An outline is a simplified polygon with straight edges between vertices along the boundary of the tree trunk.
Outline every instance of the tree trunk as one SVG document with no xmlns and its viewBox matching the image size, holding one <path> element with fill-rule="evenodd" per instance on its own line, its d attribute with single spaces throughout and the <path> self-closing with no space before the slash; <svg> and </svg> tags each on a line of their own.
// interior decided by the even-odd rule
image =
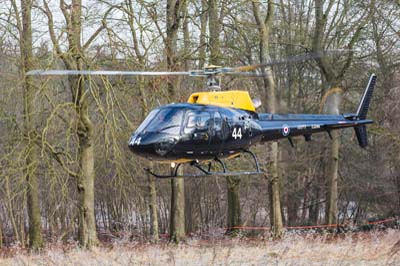
<svg viewBox="0 0 400 266">
<path fill-rule="evenodd" d="M 158 214 L 157 209 L 157 193 L 156 186 L 155 177 L 149 174 L 148 175 L 148 183 L 149 199 L 150 221 L 150 232 L 151 238 L 154 242 L 158 242 L 159 238 Z M 147 100 L 146 102 L 145 98 L 143 101 L 145 102 L 144 106 L 143 106 L 145 115 L 146 114 L 148 114 Z M 149 161 L 149 168 L 152 169 L 153 167 L 153 163 Z"/>
<path fill-rule="evenodd" d="M 338 193 L 338 186 L 337 184 L 338 180 L 339 158 L 339 152 L 340 142 L 339 133 L 336 131 L 332 131 L 331 134 L 332 138 L 331 143 L 328 143 L 329 154 L 327 158 L 327 166 L 325 167 L 326 183 L 326 194 L 325 217 L 325 224 L 336 224 L 336 220 L 338 208 L 337 209 Z M 327 111 L 330 114 L 339 114 L 337 105 L 332 104 L 328 104 L 329 107 Z M 333 78 L 329 78 L 330 84 L 334 84 L 334 87 L 338 82 L 334 81 Z M 325 66 L 326 70 L 330 67 Z"/>
<path fill-rule="evenodd" d="M 288 196 L 287 194 L 286 206 L 287 204 L 287 223 L 289 226 L 293 226 L 297 224 L 298 218 L 298 213 L 297 215 L 298 207 L 298 201 L 297 197 L 293 197 L 293 194 L 289 194 Z M 295 189 L 297 189 L 297 184 L 296 187 Z"/>
<path fill-rule="evenodd" d="M 171 179 L 171 193 L 172 191 L 171 200 L 170 227 L 170 242 L 178 243 L 185 240 L 185 217 L 184 208 L 185 210 L 184 202 L 185 198 L 184 193 L 184 178 Z M 167 19 L 167 29 L 166 48 L 167 66 L 169 71 L 175 70 L 177 61 L 177 38 L 182 16 L 182 9 L 185 3 L 185 0 L 168 0 L 166 13 Z M 175 97 L 176 93 L 176 80 L 168 79 L 168 93 L 171 98 Z M 180 168 L 177 173 L 182 175 L 182 168 Z"/>
<path fill-rule="evenodd" d="M 78 197 L 78 236 L 79 242 L 82 247 L 89 248 L 98 243 L 96 232 L 96 226 L 94 208 L 94 183 L 95 179 L 94 160 L 94 127 L 89 115 L 89 106 L 88 97 L 89 93 L 85 89 L 85 82 L 83 74 L 76 76 L 69 76 L 69 84 L 75 111 L 75 118 L 77 123 L 78 151 L 79 171 L 76 173 L 72 171 L 67 171 L 70 175 L 76 178 Z M 48 18 L 48 25 L 51 39 L 55 52 L 62 60 L 67 70 L 81 70 L 83 63 L 83 52 L 81 36 L 82 32 L 81 22 L 82 16 L 82 0 L 72 0 L 70 6 L 63 1 L 60 1 L 60 7 L 66 23 L 66 37 L 68 41 L 68 52 L 63 52 L 55 33 L 53 16 L 49 7 L 46 1 L 43 2 L 45 12 Z M 87 47 L 104 28 L 104 24 L 90 37 L 83 47 Z"/>
<path fill-rule="evenodd" d="M 5 190 L 7 198 L 7 202 L 8 216 L 9 217 L 13 232 L 16 242 L 23 242 L 19 240 L 22 238 L 20 237 L 15 216 L 13 210 L 14 212 L 13 196 L 11 195 L 9 179 L 11 178 L 7 175 L 5 177 Z"/>
<path fill-rule="evenodd" d="M 242 225 L 241 220 L 240 194 L 240 178 L 229 177 L 227 178 L 228 188 L 228 228 L 227 233 L 232 234 L 233 234 L 239 231 L 240 229 L 234 227 L 238 227 Z"/>
<path fill-rule="evenodd" d="M 171 206 L 170 229 L 170 241 L 177 244 L 185 240 L 185 214 L 184 212 L 185 208 L 184 185 L 184 178 L 175 178 L 171 180 L 171 188 L 172 192 L 171 199 Z M 181 174 L 182 172 L 178 170 Z"/>
<path fill-rule="evenodd" d="M 313 189 L 313 195 L 311 199 L 311 203 L 309 207 L 309 224 L 316 225 L 314 224 L 318 224 L 319 212 L 320 208 L 319 204 L 320 198 L 320 190 L 319 183 L 317 183 Z"/>
<path fill-rule="evenodd" d="M 218 11 L 218 1 L 216 0 L 209 0 L 208 2 L 209 24 L 209 36 L 210 58 L 210 63 L 215 65 L 219 65 L 221 62 L 220 39 L 219 41 L 220 33 L 220 21 Z"/>
<path fill-rule="evenodd" d="M 150 228 L 150 233 L 152 240 L 156 242 L 159 240 L 158 223 L 157 202 L 156 186 L 155 179 L 152 175 L 149 175 L 149 199 L 150 219 L 151 223 Z M 150 163 L 150 168 L 152 165 L 152 163 Z"/>
<path fill-rule="evenodd" d="M 95 178 L 94 163 L 94 128 L 88 112 L 89 110 L 87 95 L 85 92 L 84 76 L 70 76 L 69 80 L 78 123 L 77 132 L 79 145 L 78 149 L 79 157 L 79 171 L 77 176 L 78 204 L 78 217 L 79 223 L 78 236 L 79 242 L 82 247 L 89 248 L 98 244 L 96 229 L 94 202 L 94 182 Z M 69 47 L 71 66 L 79 70 L 82 66 L 81 33 L 81 11 L 82 7 L 81 0 L 73 0 L 70 17 L 71 23 L 71 28 L 68 33 Z"/>
<path fill-rule="evenodd" d="M 0 249 L 4 248 L 3 247 L 3 225 L 1 219 L 0 220 Z"/>
<path fill-rule="evenodd" d="M 152 175 L 148 174 L 148 184 L 149 200 L 150 222 L 150 232 L 151 238 L 154 242 L 158 242 L 159 238 L 158 216 L 157 209 L 157 199 L 156 184 L 155 179 Z M 145 92 L 144 85 L 144 81 L 143 77 L 138 77 L 138 85 L 142 100 L 143 120 L 147 116 L 149 112 L 149 108 Z M 138 59 L 140 63 L 140 65 L 144 65 L 144 61 L 142 57 L 138 55 Z M 152 169 L 153 167 L 153 163 L 149 161 L 149 168 Z"/>
<path fill-rule="evenodd" d="M 35 105 L 34 101 L 35 89 L 32 83 L 32 79 L 30 76 L 26 76 L 25 73 L 33 69 L 32 38 L 31 16 L 32 0 L 21 0 L 22 14 L 22 26 L 21 53 L 23 64 L 23 71 L 22 71 L 24 82 L 24 107 L 25 127 L 26 147 L 26 167 L 27 195 L 27 205 L 29 224 L 29 247 L 32 249 L 39 249 L 43 246 L 41 220 L 40 204 L 39 197 L 39 187 L 37 174 L 38 156 L 38 152 L 34 142 L 36 137 L 35 134 L 34 115 Z"/>
<path fill-rule="evenodd" d="M 272 163 L 270 169 L 270 181 L 269 179 L 270 190 L 272 194 L 270 197 L 271 201 L 271 220 L 274 238 L 280 238 L 283 233 L 282 214 L 281 210 L 280 189 L 280 176 L 278 168 L 278 161 L 279 157 L 278 150 L 278 143 L 273 141 L 270 145 L 271 159 Z M 260 12 L 260 3 L 254 1 L 252 2 L 253 12 L 258 28 L 259 33 L 260 59 L 261 64 L 266 63 L 270 61 L 269 50 L 269 39 L 270 41 L 269 33 L 272 25 L 274 12 L 274 0 L 268 0 L 268 9 L 267 14 L 264 20 L 262 20 Z M 264 94 L 267 99 L 267 107 L 269 113 L 276 113 L 276 103 L 275 82 L 273 76 L 272 69 L 268 67 L 263 70 L 264 80 Z"/>
<path fill-rule="evenodd" d="M 337 185 L 338 173 L 339 145 L 340 147 L 339 135 L 336 131 L 331 133 L 333 139 L 331 145 L 330 149 L 329 162 L 327 177 L 328 178 L 327 183 L 328 187 L 327 191 L 326 208 L 326 224 L 337 224 L 337 217 L 338 209 L 337 205 L 338 197 Z"/>
<path fill-rule="evenodd" d="M 167 62 L 167 67 L 170 72 L 176 70 L 178 58 L 177 57 L 177 41 L 178 33 L 180 26 L 182 10 L 185 0 L 167 0 L 167 4 L 166 17 L 167 21 L 166 25 L 167 29 L 166 28 L 167 36 L 165 46 Z M 168 92 L 170 97 L 174 97 L 176 93 L 176 84 L 172 81 L 176 81 L 176 79 L 172 80 L 173 79 L 168 79 Z"/>
<path fill-rule="evenodd" d="M 327 178 L 326 211 L 326 215 L 325 219 L 326 223 L 331 224 L 336 223 L 338 194 L 337 185 L 340 140 L 338 132 L 332 132 L 331 134 L 333 139 L 330 148 L 330 154 L 328 157 L 328 165 L 326 174 Z M 315 10 L 315 26 L 312 43 L 312 48 L 313 52 L 320 52 L 324 50 L 326 45 L 325 42 L 330 44 L 330 40 L 325 36 L 325 32 L 327 25 L 327 20 L 330 11 L 335 1 L 330 0 L 326 4 L 324 0 L 316 0 L 314 8 Z M 321 57 L 316 59 L 320 70 L 327 83 L 332 87 L 336 87 L 340 85 L 340 83 L 349 67 L 353 58 L 350 52 L 345 63 L 340 69 L 335 63 L 330 63 L 326 57 Z M 352 49 L 354 45 L 359 38 L 360 32 L 367 20 L 357 25 L 357 29 L 347 45 L 348 49 Z M 334 114 L 338 114 L 338 107 L 330 104 L 331 108 L 327 113 Z M 324 6 L 326 6 L 326 11 L 324 11 Z M 343 12 L 347 12 L 344 9 Z M 326 31 L 330 32 L 329 29 Z"/>
<path fill-rule="evenodd" d="M 150 219 L 150 231 L 151 239 L 156 243 L 159 239 L 159 229 L 158 222 L 157 203 L 157 199 L 156 184 L 155 179 L 152 175 L 148 174 L 148 187 Z M 129 12 L 127 12 L 128 17 L 128 21 L 131 32 L 131 36 L 133 40 L 134 50 L 140 67 L 145 67 L 145 58 L 140 49 L 139 44 L 140 43 L 138 37 L 137 30 L 141 25 L 135 25 L 134 8 L 132 0 L 128 0 L 128 6 Z M 137 79 L 139 91 L 140 92 L 142 107 L 143 115 L 142 119 L 145 119 L 149 112 L 149 106 L 147 100 L 147 96 L 145 92 L 145 84 L 143 76 L 139 76 Z M 149 161 L 149 169 L 153 168 L 153 163 Z"/>
<path fill-rule="evenodd" d="M 79 234 L 78 238 L 81 246 L 87 248 L 91 247 L 98 244 L 98 241 L 96 231 L 95 212 L 94 207 L 94 182 L 95 178 L 94 165 L 94 146 L 93 125 L 89 117 L 87 102 L 85 101 L 77 105 L 77 111 L 79 116 L 78 125 L 79 153 L 79 162 L 80 170 L 77 177 L 77 186 L 79 201 L 78 205 L 79 211 Z M 71 86 L 76 86 L 83 90 L 82 79 L 76 81 L 79 83 Z"/>
<path fill-rule="evenodd" d="M 282 237 L 283 233 L 282 213 L 281 210 L 280 187 L 280 176 L 278 168 L 278 142 L 271 142 L 271 156 L 272 164 L 270 170 L 270 179 L 269 183 L 271 188 L 272 195 L 271 197 L 272 201 L 271 202 L 272 218 L 271 222 L 272 222 L 273 237 L 277 239 Z"/>
<path fill-rule="evenodd" d="M 25 228 L 25 219 L 24 215 L 20 215 L 22 214 L 22 211 L 20 211 L 20 214 L 18 218 L 19 221 L 18 222 L 19 229 L 20 241 L 22 247 L 24 247 L 26 246 L 26 242 L 27 238 Z"/>
<path fill-rule="evenodd" d="M 206 42 L 207 28 L 208 12 L 206 12 L 208 7 L 207 2 L 207 0 L 202 0 L 201 3 L 201 11 L 202 13 L 200 19 L 200 28 L 199 47 L 199 69 L 203 68 L 205 64 L 206 52 Z"/>
<path fill-rule="evenodd" d="M 218 0 L 208 0 L 208 10 L 209 26 L 208 24 L 209 32 L 210 61 L 210 65 L 220 65 L 222 58 L 220 47 L 220 30 L 221 26 L 218 9 Z M 238 229 L 233 230 L 229 229 L 233 227 L 238 227 L 242 225 L 241 222 L 240 198 L 239 191 L 240 184 L 240 180 L 233 177 L 227 177 L 227 186 L 228 208 L 228 233 L 234 231 Z"/>
<path fill-rule="evenodd" d="M 188 6 L 187 7 L 188 2 L 186 1 L 185 0 L 182 9 L 183 24 L 182 26 L 184 43 L 183 56 L 184 71 L 189 71 L 191 67 L 189 58 L 190 52 L 190 42 L 191 44 L 190 36 L 190 32 L 189 23 L 190 23 L 189 19 Z"/>
</svg>

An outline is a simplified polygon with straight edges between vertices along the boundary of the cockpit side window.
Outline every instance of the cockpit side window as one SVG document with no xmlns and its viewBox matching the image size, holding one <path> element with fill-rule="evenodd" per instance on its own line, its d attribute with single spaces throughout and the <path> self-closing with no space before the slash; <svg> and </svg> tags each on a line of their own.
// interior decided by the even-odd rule
<svg viewBox="0 0 400 266">
<path fill-rule="evenodd" d="M 200 131 L 207 130 L 209 127 L 211 118 L 209 113 L 207 112 L 188 112 L 187 115 L 186 125 L 185 126 L 184 133 L 190 133 L 194 131 L 195 130 Z"/>
<path fill-rule="evenodd" d="M 188 118 L 186 128 L 195 128 L 196 126 L 196 116 L 193 114 L 189 115 Z"/>
</svg>

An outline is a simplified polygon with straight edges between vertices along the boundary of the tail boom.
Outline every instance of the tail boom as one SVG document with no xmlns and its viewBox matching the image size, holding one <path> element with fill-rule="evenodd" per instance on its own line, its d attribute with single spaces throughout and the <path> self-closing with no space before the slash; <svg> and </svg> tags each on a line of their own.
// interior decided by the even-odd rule
<svg viewBox="0 0 400 266">
<path fill-rule="evenodd" d="M 284 115 L 274 114 L 259 114 L 259 124 L 261 128 L 261 132 L 262 136 L 261 141 L 267 141 L 285 138 L 291 139 L 291 137 L 303 135 L 306 141 L 311 140 L 311 135 L 315 133 L 324 132 L 328 132 L 330 136 L 330 131 L 349 127 L 353 127 L 355 131 L 359 145 L 364 148 L 368 145 L 366 125 L 374 122 L 366 118 L 376 81 L 376 75 L 372 74 L 362 97 L 356 113 L 354 114 L 332 115 L 297 114 L 288 114 Z"/>
<path fill-rule="evenodd" d="M 261 141 L 268 141 L 294 137 L 303 135 L 307 141 L 310 140 L 310 136 L 315 133 L 326 132 L 330 133 L 330 131 L 351 127 L 355 128 L 364 126 L 374 122 L 371 120 L 354 120 L 346 119 L 345 116 L 337 115 L 288 115 L 292 118 L 296 116 L 300 119 L 296 120 L 288 120 L 282 119 L 285 115 L 279 115 L 279 120 L 272 119 L 267 121 L 263 120 L 259 121 L 259 125 L 261 126 L 262 137 Z M 270 117 L 274 118 L 275 114 Z"/>
</svg>

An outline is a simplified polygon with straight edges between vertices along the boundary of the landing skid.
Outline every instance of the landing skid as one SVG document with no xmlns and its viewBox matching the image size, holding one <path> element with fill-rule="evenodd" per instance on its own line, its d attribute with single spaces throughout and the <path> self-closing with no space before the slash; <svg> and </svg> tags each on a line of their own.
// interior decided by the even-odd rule
<svg viewBox="0 0 400 266">
<path fill-rule="evenodd" d="M 179 169 L 182 165 L 182 163 L 178 163 L 173 169 L 172 173 L 169 175 L 163 175 L 152 172 L 150 168 L 144 168 L 145 171 L 157 178 L 163 179 L 174 178 L 198 178 L 202 177 L 223 176 L 234 176 L 251 175 L 255 175 L 264 174 L 260 169 L 258 161 L 256 156 L 250 151 L 244 149 L 243 153 L 247 153 L 251 155 L 254 161 L 255 167 L 255 171 L 229 171 L 226 166 L 226 164 L 222 160 L 217 157 L 212 160 L 219 164 L 222 168 L 222 172 L 220 171 L 214 172 L 216 171 L 211 171 L 212 163 L 210 161 L 206 170 L 198 161 L 192 161 L 189 165 L 195 168 L 202 173 L 196 174 L 178 174 Z"/>
</svg>

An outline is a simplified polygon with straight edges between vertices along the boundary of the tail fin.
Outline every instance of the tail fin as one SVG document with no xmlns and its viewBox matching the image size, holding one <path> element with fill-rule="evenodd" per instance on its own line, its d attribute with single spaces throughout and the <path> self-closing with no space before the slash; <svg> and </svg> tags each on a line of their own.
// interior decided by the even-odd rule
<svg viewBox="0 0 400 266">
<path fill-rule="evenodd" d="M 377 77 L 374 73 L 370 77 L 369 81 L 359 105 L 356 115 L 358 120 L 365 120 L 367 116 L 369 105 L 371 100 Z M 359 125 L 354 128 L 357 138 L 359 145 L 363 148 L 365 148 L 368 144 L 366 125 Z"/>
<path fill-rule="evenodd" d="M 376 82 L 377 76 L 374 74 L 373 73 L 370 77 L 367 87 L 364 93 L 358 108 L 357 111 L 357 116 L 359 120 L 367 119 L 366 118 L 369 106 L 373 92 Z"/>
</svg>

